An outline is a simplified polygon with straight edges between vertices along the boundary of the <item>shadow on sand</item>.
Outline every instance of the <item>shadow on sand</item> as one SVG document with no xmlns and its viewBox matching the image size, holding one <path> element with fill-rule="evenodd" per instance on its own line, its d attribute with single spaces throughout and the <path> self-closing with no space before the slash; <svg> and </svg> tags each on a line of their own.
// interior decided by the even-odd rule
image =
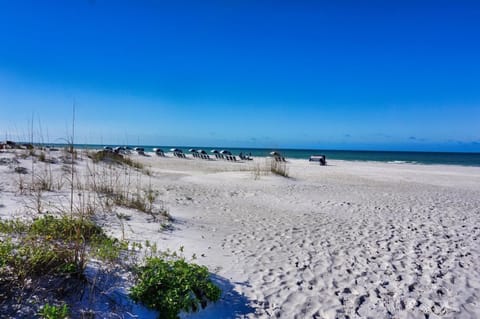
<svg viewBox="0 0 480 319">
<path fill-rule="evenodd" d="M 79 287 L 71 295 L 72 300 L 68 302 L 71 306 L 72 313 L 77 313 L 78 315 L 71 318 L 82 318 L 89 313 L 95 314 L 96 318 L 131 318 L 156 319 L 159 317 L 159 313 L 142 305 L 141 303 L 136 303 L 129 298 L 128 290 L 125 286 L 124 278 L 121 274 L 114 271 L 110 274 L 102 273 L 97 265 L 87 265 L 85 272 L 87 286 Z M 245 318 L 246 315 L 255 313 L 255 309 L 250 306 L 251 301 L 241 294 L 234 290 L 234 285 L 228 280 L 215 274 L 211 274 L 212 281 L 222 289 L 222 294 L 220 300 L 215 303 L 208 304 L 206 308 L 194 313 L 181 313 L 179 318 L 186 319 L 208 319 Z M 81 300 L 77 300 L 79 295 L 82 295 Z"/>
<path fill-rule="evenodd" d="M 206 308 L 195 313 L 182 313 L 180 317 L 183 319 L 216 319 L 220 318 L 224 319 L 239 318 L 244 318 L 246 315 L 255 313 L 255 309 L 249 305 L 251 304 L 249 299 L 234 290 L 234 287 L 230 281 L 217 275 L 212 274 L 212 281 L 222 289 L 222 295 L 219 301 L 213 304 L 209 304 Z"/>
</svg>

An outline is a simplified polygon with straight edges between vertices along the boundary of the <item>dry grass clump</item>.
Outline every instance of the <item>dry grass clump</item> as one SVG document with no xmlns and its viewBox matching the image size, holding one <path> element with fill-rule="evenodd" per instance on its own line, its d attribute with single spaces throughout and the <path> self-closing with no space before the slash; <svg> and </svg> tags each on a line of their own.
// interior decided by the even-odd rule
<svg viewBox="0 0 480 319">
<path fill-rule="evenodd" d="M 276 159 L 271 159 L 270 164 L 270 172 L 276 175 L 282 176 L 285 177 L 289 177 L 288 172 L 288 168 L 286 162 L 280 161 L 274 160 Z"/>
<path fill-rule="evenodd" d="M 138 162 L 133 160 L 130 158 L 114 152 L 103 150 L 101 151 L 100 151 L 88 154 L 88 157 L 91 158 L 94 163 L 102 162 L 109 163 L 120 164 L 124 164 L 137 169 L 143 169 L 144 165 Z"/>
<path fill-rule="evenodd" d="M 273 174 L 285 177 L 289 177 L 288 167 L 286 162 L 276 161 L 275 158 L 267 158 L 264 163 L 251 163 L 254 165 L 249 166 L 249 170 L 253 173 L 254 180 L 257 180 L 266 175 Z"/>
<path fill-rule="evenodd" d="M 54 180 L 53 175 L 50 164 L 45 163 L 44 169 L 36 173 L 34 177 L 34 183 L 33 188 L 35 189 L 39 189 L 43 191 L 53 191 L 54 187 Z"/>
<path fill-rule="evenodd" d="M 102 162 L 115 163 L 122 163 L 123 159 L 123 155 L 109 151 L 103 150 L 101 151 L 88 153 L 87 157 L 91 158 L 94 163 Z"/>
<path fill-rule="evenodd" d="M 38 158 L 40 162 L 46 162 L 46 157 L 45 152 L 42 151 L 39 155 Z"/>
<path fill-rule="evenodd" d="M 256 180 L 260 179 L 261 175 L 265 175 L 266 171 L 264 167 L 263 169 L 260 164 L 261 163 L 258 163 L 254 164 L 252 171 L 253 172 L 254 180 Z"/>
<path fill-rule="evenodd" d="M 170 222 L 172 219 L 165 207 L 163 202 L 157 200 L 159 192 L 151 187 L 151 173 L 141 170 L 136 169 L 144 166 L 142 164 L 132 161 L 128 158 L 113 152 L 101 151 L 90 155 L 92 159 L 93 165 L 88 167 L 89 174 L 87 184 L 87 188 L 94 192 L 98 196 L 103 207 L 112 212 L 116 206 L 134 209 L 148 214 L 152 216 L 154 221 Z M 118 166 L 117 164 L 126 164 Z"/>
</svg>

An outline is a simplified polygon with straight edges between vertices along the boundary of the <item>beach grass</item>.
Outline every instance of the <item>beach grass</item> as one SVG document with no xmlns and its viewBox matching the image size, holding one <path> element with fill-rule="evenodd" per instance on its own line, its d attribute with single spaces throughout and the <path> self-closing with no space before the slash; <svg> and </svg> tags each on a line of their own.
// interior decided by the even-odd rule
<svg viewBox="0 0 480 319">
<path fill-rule="evenodd" d="M 31 167 L 15 174 L 17 193 L 29 218 L 0 220 L 0 304 L 4 306 L 5 311 L 13 313 L 21 300 L 30 298 L 34 293 L 43 296 L 51 303 L 35 305 L 36 314 L 45 318 L 63 318 L 65 307 L 69 307 L 69 303 L 61 303 L 67 300 L 45 295 L 45 290 L 62 290 L 72 286 L 95 285 L 97 279 L 85 277 L 86 266 L 94 261 L 101 263 L 100 271 L 95 277 L 110 277 L 114 268 L 129 273 L 133 269 L 138 269 L 147 263 L 147 258 L 156 258 L 160 262 L 166 256 L 153 245 L 144 245 L 143 251 L 141 243 L 125 241 L 125 223 L 129 222 L 131 214 L 118 212 L 118 208 L 145 213 L 160 225 L 159 229 L 171 229 L 169 225 L 173 220 L 163 200 L 158 199 L 159 193 L 151 184 L 152 173 L 144 170 L 144 165 L 129 158 L 102 151 L 88 154 L 85 161 L 76 150 L 70 148 L 67 156 L 60 162 L 43 151 L 39 153 L 31 149 L 25 157 L 21 157 L 11 169 L 21 167 L 19 162 L 26 163 L 31 160 Z M 121 224 L 121 239 L 107 236 L 102 227 L 95 221 L 99 213 L 114 215 Z M 194 286 L 197 277 L 193 276 L 184 283 Z M 148 306 L 148 302 L 138 295 L 136 300 Z M 181 259 L 192 270 L 198 266 Z M 39 288 L 46 282 L 53 282 L 49 288 Z M 141 272 L 133 272 L 131 278 L 139 277 Z M 54 196 L 62 200 L 52 202 Z M 204 301 L 202 293 L 198 300 Z M 110 289 L 107 285 L 101 289 Z M 72 294 L 67 299 L 72 301 Z M 69 293 L 76 294 L 75 289 Z M 217 300 L 213 297 L 207 300 Z"/>
</svg>

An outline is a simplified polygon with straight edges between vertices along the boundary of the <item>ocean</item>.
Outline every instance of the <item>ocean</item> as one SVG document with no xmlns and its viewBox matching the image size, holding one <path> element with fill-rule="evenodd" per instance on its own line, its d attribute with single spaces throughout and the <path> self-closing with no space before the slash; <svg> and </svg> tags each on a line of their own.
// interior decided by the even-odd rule
<svg viewBox="0 0 480 319">
<path fill-rule="evenodd" d="M 253 156 L 269 156 L 270 152 L 275 151 L 280 152 L 285 158 L 300 159 L 308 160 L 311 155 L 320 154 L 325 155 L 328 161 L 329 159 L 355 161 L 370 161 L 385 162 L 395 164 L 403 163 L 424 164 L 430 165 L 434 164 L 472 166 L 480 166 L 480 153 L 431 152 L 389 151 L 360 151 L 338 150 L 304 149 L 291 149 L 249 148 L 224 148 L 220 147 L 216 148 L 210 147 L 188 146 L 161 146 L 139 145 L 132 145 L 129 147 L 142 147 L 148 152 L 157 147 L 162 149 L 166 152 L 173 148 L 177 148 L 182 149 L 186 154 L 190 154 L 189 149 L 203 149 L 210 153 L 211 149 L 222 150 L 227 150 L 236 156 L 241 152 L 244 154 L 250 154 Z M 100 149 L 106 145 L 76 145 L 77 148 Z M 119 145 L 107 145 L 114 147 Z M 57 144 L 60 147 L 65 145 Z"/>
</svg>

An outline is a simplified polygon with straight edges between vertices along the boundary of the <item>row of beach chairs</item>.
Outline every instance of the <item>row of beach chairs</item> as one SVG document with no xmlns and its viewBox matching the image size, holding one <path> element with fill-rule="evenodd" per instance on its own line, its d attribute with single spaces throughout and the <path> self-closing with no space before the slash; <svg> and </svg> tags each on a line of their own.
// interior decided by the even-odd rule
<svg viewBox="0 0 480 319">
<path fill-rule="evenodd" d="M 236 156 L 228 154 L 214 153 L 216 159 L 220 159 L 230 161 L 237 161 L 237 160 Z"/>
<path fill-rule="evenodd" d="M 225 159 L 229 161 L 237 161 L 236 156 L 232 155 L 224 155 Z"/>
<path fill-rule="evenodd" d="M 131 148 L 129 147 L 117 147 L 113 148 L 109 146 L 105 146 L 103 150 L 127 155 L 134 151 L 141 155 L 145 155 L 144 149 L 140 147 Z M 216 159 L 225 160 L 235 162 L 237 161 L 237 157 L 229 152 L 223 150 L 220 152 L 213 150 L 214 155 Z M 195 150 L 191 149 L 192 157 L 201 159 L 210 160 L 211 158 L 205 151 L 201 150 Z M 326 165 L 326 155 L 314 155 L 309 158 L 309 162 L 319 162 L 320 165 Z M 187 158 L 186 154 L 181 150 L 176 148 L 171 149 L 174 157 L 185 159 Z M 286 162 L 285 157 L 281 156 L 281 154 L 277 152 L 271 152 L 270 154 L 276 162 Z M 153 148 L 153 150 L 157 156 L 166 157 L 165 153 L 162 149 L 158 148 Z M 253 158 L 242 153 L 240 153 L 239 156 L 240 160 L 252 160 Z"/>
<path fill-rule="evenodd" d="M 210 156 L 207 154 L 195 152 L 192 152 L 193 157 L 196 158 L 210 160 Z"/>
<path fill-rule="evenodd" d="M 175 157 L 182 158 L 186 158 L 186 154 L 182 152 L 173 152 L 173 154 Z"/>
</svg>

